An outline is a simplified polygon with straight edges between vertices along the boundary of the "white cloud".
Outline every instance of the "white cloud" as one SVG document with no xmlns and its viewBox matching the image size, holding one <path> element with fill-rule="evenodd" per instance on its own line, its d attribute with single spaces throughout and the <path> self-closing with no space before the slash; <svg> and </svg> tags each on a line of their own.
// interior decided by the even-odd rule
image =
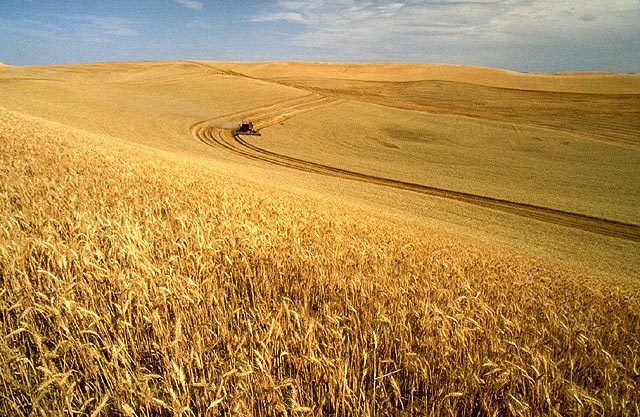
<svg viewBox="0 0 640 417">
<path fill-rule="evenodd" d="M 629 42 L 640 41 L 637 26 L 640 10 L 640 4 L 626 0 L 565 0 L 307 0 L 280 0 L 252 18 L 253 22 L 275 22 L 305 24 L 289 40 L 290 44 L 315 54 L 312 58 L 343 60 L 434 60 L 482 65 L 509 66 L 509 57 L 505 56 L 501 63 L 495 48 L 513 51 L 517 49 L 535 55 L 539 51 L 546 53 L 555 47 L 559 50 L 571 51 L 573 46 L 588 50 L 588 41 L 598 42 L 593 46 L 606 50 L 606 42 L 613 37 L 625 39 Z M 576 61 L 588 66 L 590 57 L 585 52 L 584 56 L 575 56 Z M 539 52 L 540 59 L 544 59 L 543 53 Z"/>
<path fill-rule="evenodd" d="M 194 10 L 200 10 L 204 7 L 204 3 L 200 1 L 194 0 L 173 0 L 177 3 L 187 8 Z"/>
<path fill-rule="evenodd" d="M 25 35 L 48 39 L 56 39 L 56 34 L 61 32 L 63 29 L 62 27 L 42 22 L 43 21 L 28 18 L 16 19 L 17 20 L 5 19 L 0 19 L 0 30 L 9 32 L 25 34 Z"/>
<path fill-rule="evenodd" d="M 128 19 L 116 17 L 105 17 L 93 15 L 71 15 L 55 14 L 51 16 L 60 20 L 61 25 L 64 29 L 56 32 L 55 35 L 61 39 L 67 39 L 77 41 L 99 43 L 107 43 L 112 42 L 114 37 L 125 37 L 136 36 L 140 34 L 135 28 L 135 22 Z"/>
<path fill-rule="evenodd" d="M 250 20 L 256 22 L 265 22 L 286 21 L 294 23 L 308 24 L 312 22 L 309 21 L 299 13 L 293 12 L 275 12 L 271 13 L 266 13 L 255 17 Z"/>
<path fill-rule="evenodd" d="M 129 36 L 134 36 L 139 34 L 139 32 L 133 28 L 134 24 L 131 20 L 122 18 L 112 17 L 104 17 L 88 15 L 74 17 L 79 23 L 76 28 L 80 32 L 102 35 Z"/>
<path fill-rule="evenodd" d="M 128 19 L 113 17 L 104 17 L 92 15 L 77 15 L 51 14 L 47 23 L 37 20 L 30 19 L 0 20 L 0 29 L 13 32 L 20 33 L 45 39 L 60 41 L 106 43 L 112 41 L 114 37 L 123 37 L 136 36 L 140 34 L 135 28 L 135 22 Z"/>
</svg>

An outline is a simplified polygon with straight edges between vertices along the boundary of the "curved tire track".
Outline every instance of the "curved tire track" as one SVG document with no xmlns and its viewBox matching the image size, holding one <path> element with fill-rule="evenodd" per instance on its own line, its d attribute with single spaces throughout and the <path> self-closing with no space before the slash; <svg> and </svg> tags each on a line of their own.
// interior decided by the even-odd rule
<svg viewBox="0 0 640 417">
<path fill-rule="evenodd" d="M 640 226 L 628 223 L 522 203 L 434 187 L 365 174 L 300 159 L 265 150 L 247 142 L 231 130 L 215 125 L 215 119 L 195 123 L 190 130 L 194 137 L 211 146 L 218 146 L 243 157 L 308 172 L 355 180 L 452 200 L 567 227 L 598 234 L 636 242 L 640 242 Z M 342 101 L 334 98 L 316 95 L 310 95 L 294 100 L 290 100 L 248 112 L 232 114 L 235 118 L 251 118 L 259 129 L 267 127 L 302 113 Z"/>
</svg>

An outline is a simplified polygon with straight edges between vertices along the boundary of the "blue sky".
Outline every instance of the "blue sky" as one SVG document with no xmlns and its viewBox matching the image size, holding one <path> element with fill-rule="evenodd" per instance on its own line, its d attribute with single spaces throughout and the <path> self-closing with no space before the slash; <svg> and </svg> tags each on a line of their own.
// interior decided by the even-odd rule
<svg viewBox="0 0 640 417">
<path fill-rule="evenodd" d="M 640 72 L 640 0 L 296 0 L 224 1 L 202 0 L 0 0 L 0 61 L 16 65 L 105 61 L 194 59 L 251 61 L 280 60 L 384 62 L 392 61 L 431 62 L 476 65 L 531 71 L 599 70 L 625 72 Z"/>
</svg>

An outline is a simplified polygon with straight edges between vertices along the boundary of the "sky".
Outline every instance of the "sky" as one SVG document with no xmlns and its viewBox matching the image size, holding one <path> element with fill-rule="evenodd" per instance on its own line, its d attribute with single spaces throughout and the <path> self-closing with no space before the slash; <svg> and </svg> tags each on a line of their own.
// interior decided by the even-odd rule
<svg viewBox="0 0 640 417">
<path fill-rule="evenodd" d="M 14 65 L 115 61 L 189 59 L 231 61 L 260 61 L 283 60 L 344 62 L 426 62 L 484 66 L 528 72 L 585 71 L 640 72 L 640 0 L 259 0 L 255 1 L 173 0 L 0 0 L 0 61 Z"/>
</svg>

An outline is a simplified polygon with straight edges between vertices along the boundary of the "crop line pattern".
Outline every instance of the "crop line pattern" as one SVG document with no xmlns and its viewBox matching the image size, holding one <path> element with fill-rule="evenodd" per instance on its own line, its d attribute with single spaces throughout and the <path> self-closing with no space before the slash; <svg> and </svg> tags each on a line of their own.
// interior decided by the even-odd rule
<svg viewBox="0 0 640 417">
<path fill-rule="evenodd" d="M 514 201 L 467 193 L 366 174 L 296 158 L 264 149 L 248 142 L 231 130 L 216 125 L 217 118 L 196 123 L 190 129 L 193 136 L 211 146 L 219 146 L 240 156 L 302 171 L 359 181 L 457 201 L 562 226 L 616 238 L 640 242 L 640 226 L 633 224 Z M 311 94 L 298 99 L 288 100 L 276 104 L 225 116 L 227 120 L 231 118 L 248 118 L 253 120 L 258 129 L 263 129 L 303 113 L 325 106 L 342 102 L 342 99 L 316 94 Z"/>
</svg>

